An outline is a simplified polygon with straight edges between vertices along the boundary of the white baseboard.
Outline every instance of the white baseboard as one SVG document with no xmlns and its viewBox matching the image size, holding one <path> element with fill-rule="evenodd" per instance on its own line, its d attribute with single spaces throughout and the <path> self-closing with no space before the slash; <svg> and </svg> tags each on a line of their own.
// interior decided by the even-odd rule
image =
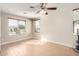
<svg viewBox="0 0 79 59">
<path fill-rule="evenodd" d="M 26 40 L 34 38 L 35 39 L 37 37 L 28 37 L 30 38 L 21 39 L 12 41 L 1 43 L 0 45 L 3 45 L 15 42 L 24 40 L 28 39 Z M 71 45 L 70 45 L 58 42 L 50 40 L 45 40 L 48 42 L 54 43 L 65 46 L 73 48 L 75 48 Z"/>
<path fill-rule="evenodd" d="M 61 45 L 68 47 L 75 48 L 71 45 L 70 45 L 62 43 L 49 40 L 47 40 L 48 42 L 55 43 Z"/>
<path fill-rule="evenodd" d="M 30 38 L 18 39 L 13 41 L 5 42 L 1 43 L 1 45 L 10 44 L 11 43 L 20 41 L 28 39 L 26 40 L 31 39 L 32 39 L 32 37 L 28 37 Z"/>
<path fill-rule="evenodd" d="M 54 41 L 50 40 L 43 40 L 45 41 L 58 44 L 61 45 L 68 47 L 74 48 L 74 46 L 66 44 L 59 42 Z M 32 38 L 37 38 L 40 39 L 38 37 L 34 37 Z"/>
</svg>

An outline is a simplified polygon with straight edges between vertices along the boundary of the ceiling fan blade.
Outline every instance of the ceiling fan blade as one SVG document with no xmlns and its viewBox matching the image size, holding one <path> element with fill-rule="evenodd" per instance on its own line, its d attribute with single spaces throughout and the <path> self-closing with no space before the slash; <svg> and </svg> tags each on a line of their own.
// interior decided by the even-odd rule
<svg viewBox="0 0 79 59">
<path fill-rule="evenodd" d="M 40 13 L 41 10 L 40 10 L 36 12 L 36 14 Z"/>
<path fill-rule="evenodd" d="M 30 8 L 36 8 L 34 6 L 30 6 Z"/>
<path fill-rule="evenodd" d="M 40 3 L 40 4 L 41 9 L 44 5 L 44 3 Z"/>
<path fill-rule="evenodd" d="M 47 10 L 56 10 L 58 8 L 54 7 L 48 7 Z"/>
</svg>

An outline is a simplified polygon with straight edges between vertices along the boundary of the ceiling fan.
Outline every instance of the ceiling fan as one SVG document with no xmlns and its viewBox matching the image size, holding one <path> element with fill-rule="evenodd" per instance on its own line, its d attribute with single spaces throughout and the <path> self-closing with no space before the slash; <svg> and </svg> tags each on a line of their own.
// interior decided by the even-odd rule
<svg viewBox="0 0 79 59">
<path fill-rule="evenodd" d="M 42 11 L 44 11 L 45 15 L 49 15 L 48 14 L 47 10 L 56 10 L 58 8 L 54 7 L 46 7 L 47 3 L 40 3 L 40 9 L 35 13 L 37 14 L 41 12 Z M 34 6 L 30 6 L 30 8 L 36 8 Z"/>
</svg>

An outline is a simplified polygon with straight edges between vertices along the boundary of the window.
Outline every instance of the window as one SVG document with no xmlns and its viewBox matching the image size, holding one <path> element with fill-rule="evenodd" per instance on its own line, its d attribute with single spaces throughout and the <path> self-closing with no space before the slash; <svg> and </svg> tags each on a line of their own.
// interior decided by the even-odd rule
<svg viewBox="0 0 79 59">
<path fill-rule="evenodd" d="M 36 20 L 35 23 L 35 32 L 40 32 L 40 20 Z"/>
<path fill-rule="evenodd" d="M 10 19 L 8 19 L 8 28 L 9 26 L 8 31 L 9 29 L 8 35 L 11 35 L 22 34 L 26 32 L 26 21 L 22 20 Z"/>
</svg>

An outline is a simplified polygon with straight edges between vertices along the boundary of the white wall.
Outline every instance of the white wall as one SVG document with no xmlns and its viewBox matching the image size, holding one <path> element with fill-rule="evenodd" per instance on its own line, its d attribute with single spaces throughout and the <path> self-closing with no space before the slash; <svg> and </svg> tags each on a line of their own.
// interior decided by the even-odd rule
<svg viewBox="0 0 79 59">
<path fill-rule="evenodd" d="M 31 28 L 32 24 L 31 23 L 32 21 L 26 18 L 22 17 L 9 14 L 2 12 L 1 15 L 1 21 L 2 19 L 1 23 L 1 27 L 2 31 L 1 30 L 2 38 L 2 44 L 3 44 L 16 41 L 26 39 L 32 38 L 32 28 L 31 30 L 32 26 Z M 25 19 L 27 23 L 26 26 L 26 33 L 24 35 L 20 35 L 10 36 L 8 34 L 8 17 L 11 17 L 21 19 Z"/>
<path fill-rule="evenodd" d="M 42 40 L 46 40 L 56 43 L 64 45 L 70 47 L 74 47 L 75 43 L 76 40 L 74 35 L 73 34 L 73 16 L 72 18 L 73 14 L 73 11 L 72 10 L 76 8 L 79 8 L 79 4 L 49 4 L 52 6 L 57 6 L 57 10 L 54 10 L 48 11 L 48 15 L 42 15 L 41 18 L 41 38 Z"/>
<path fill-rule="evenodd" d="M 0 45 L 1 43 L 1 11 L 0 13 Z"/>
<path fill-rule="evenodd" d="M 1 10 L 0 12 L 0 53 L 1 51 Z"/>
</svg>

